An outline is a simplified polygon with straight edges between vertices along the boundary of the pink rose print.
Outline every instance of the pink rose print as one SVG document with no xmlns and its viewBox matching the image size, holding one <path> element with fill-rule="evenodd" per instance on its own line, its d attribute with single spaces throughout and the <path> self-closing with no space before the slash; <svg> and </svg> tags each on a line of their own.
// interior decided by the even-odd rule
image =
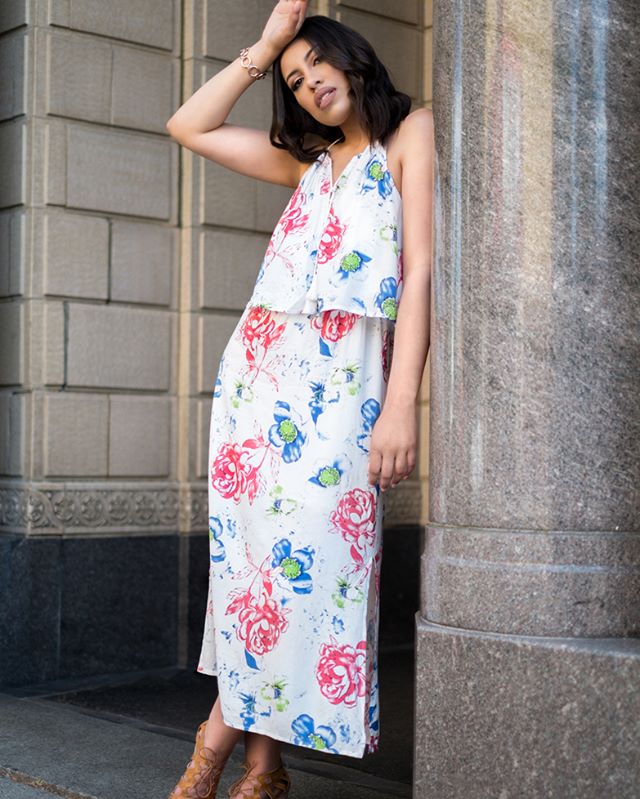
<svg viewBox="0 0 640 799">
<path fill-rule="evenodd" d="M 340 533 L 347 543 L 351 542 L 351 554 L 354 560 L 361 563 L 363 559 L 362 552 L 375 541 L 376 511 L 373 492 L 356 488 L 345 493 L 340 500 L 336 509 L 329 517 L 335 531 Z"/>
<path fill-rule="evenodd" d="M 245 347 L 245 355 L 249 371 L 254 381 L 261 372 L 278 388 L 278 378 L 268 370 L 271 363 L 268 359 L 271 349 L 282 344 L 282 335 L 286 327 L 285 323 L 277 325 L 273 316 L 269 310 L 260 305 L 255 305 L 250 308 L 240 328 L 240 335 Z"/>
<path fill-rule="evenodd" d="M 335 342 L 343 338 L 354 326 L 360 315 L 349 312 L 335 309 L 322 312 L 321 314 L 314 316 L 311 322 L 312 326 L 321 330 L 321 337 L 327 341 Z"/>
<path fill-rule="evenodd" d="M 319 192 L 321 195 L 329 192 L 331 187 L 331 183 L 329 179 L 328 178 L 324 178 L 320 186 Z"/>
<path fill-rule="evenodd" d="M 298 228 L 305 226 L 308 220 L 308 214 L 303 215 L 302 208 L 306 201 L 306 195 L 301 190 L 300 184 L 292 196 L 287 210 L 281 218 L 279 225 L 282 231 L 285 235 Z"/>
<path fill-rule="evenodd" d="M 289 624 L 278 602 L 265 594 L 263 594 L 260 602 L 254 602 L 241 609 L 238 616 L 240 625 L 237 629 L 237 636 L 245 642 L 247 650 L 253 654 L 262 655 L 272 650 L 276 645 L 281 635 L 287 628 Z"/>
<path fill-rule="evenodd" d="M 316 676 L 322 695 L 335 705 L 343 701 L 346 707 L 354 707 L 357 703 L 357 698 L 365 695 L 367 690 L 366 663 L 366 641 L 362 640 L 354 647 L 350 645 L 337 645 L 336 639 L 332 635 L 330 644 L 325 643 L 321 645 L 319 658 L 316 667 Z"/>
<path fill-rule="evenodd" d="M 236 636 L 245 643 L 246 652 L 255 655 L 262 655 L 272 650 L 277 644 L 282 634 L 289 626 L 287 615 L 291 612 L 290 608 L 281 606 L 280 602 L 272 598 L 273 588 L 271 563 L 273 556 L 271 549 L 260 565 L 255 563 L 250 552 L 249 547 L 245 544 L 247 567 L 232 575 L 232 579 L 242 579 L 252 572 L 255 574 L 247 587 L 232 590 L 227 596 L 228 604 L 224 615 L 238 614 L 238 623 L 236 627 Z"/>
<path fill-rule="evenodd" d="M 224 499 L 233 499 L 236 504 L 240 502 L 241 497 L 245 492 L 251 505 L 257 494 L 259 486 L 259 465 L 255 466 L 252 461 L 260 443 L 254 439 L 246 439 L 241 446 L 237 443 L 223 443 L 220 448 L 211 466 L 211 485 Z"/>
<path fill-rule="evenodd" d="M 275 320 L 269 310 L 259 305 L 251 307 L 241 327 L 241 333 L 243 344 L 252 348 L 257 344 L 267 348 L 278 339 L 281 337 L 285 327 L 284 325 L 276 325 Z"/>
<path fill-rule="evenodd" d="M 319 244 L 318 250 L 317 263 L 320 264 L 325 263 L 334 257 L 340 246 L 342 241 L 346 226 L 342 225 L 332 209 L 330 209 L 329 216 L 329 221 L 324 231 Z"/>
</svg>

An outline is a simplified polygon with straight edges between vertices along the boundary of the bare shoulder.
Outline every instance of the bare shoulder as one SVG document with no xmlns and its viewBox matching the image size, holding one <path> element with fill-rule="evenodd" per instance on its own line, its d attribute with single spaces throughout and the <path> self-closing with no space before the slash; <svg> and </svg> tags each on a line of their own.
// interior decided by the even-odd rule
<svg viewBox="0 0 640 799">
<path fill-rule="evenodd" d="M 433 122 L 433 111 L 428 108 L 418 108 L 408 114 L 402 121 L 390 138 L 388 146 L 388 162 L 394 181 L 402 194 L 405 181 L 405 173 L 409 171 L 408 167 L 416 165 L 416 161 L 426 159 L 431 162 L 434 145 Z"/>
<path fill-rule="evenodd" d="M 424 151 L 425 145 L 432 146 L 434 133 L 433 112 L 430 108 L 422 107 L 410 112 L 401 123 L 398 129 L 399 158 L 403 162 L 418 151 Z"/>
</svg>

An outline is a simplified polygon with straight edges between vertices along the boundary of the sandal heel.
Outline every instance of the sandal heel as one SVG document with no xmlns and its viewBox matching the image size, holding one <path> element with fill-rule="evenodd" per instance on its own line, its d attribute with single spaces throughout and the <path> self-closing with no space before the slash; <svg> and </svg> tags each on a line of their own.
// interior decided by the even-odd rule
<svg viewBox="0 0 640 799">
<path fill-rule="evenodd" d="M 219 764 L 218 753 L 214 750 L 204 746 L 204 735 L 207 719 L 199 727 L 196 735 L 193 753 L 184 773 L 170 795 L 167 799 L 215 799 L 218 785 L 225 763 Z"/>
</svg>

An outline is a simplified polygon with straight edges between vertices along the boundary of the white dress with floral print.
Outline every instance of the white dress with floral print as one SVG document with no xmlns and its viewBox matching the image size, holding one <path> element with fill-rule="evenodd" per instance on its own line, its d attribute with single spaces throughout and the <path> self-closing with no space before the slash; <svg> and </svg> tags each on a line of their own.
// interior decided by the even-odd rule
<svg viewBox="0 0 640 799">
<path fill-rule="evenodd" d="M 388 170 L 385 149 L 375 142 L 353 158 L 332 187 L 330 155 L 323 153 L 306 171 L 273 233 L 251 297 L 222 355 L 213 396 L 208 471 L 210 566 L 208 603 L 198 672 L 217 676 L 224 721 L 229 725 L 305 747 L 356 757 L 378 749 L 379 715 L 377 660 L 383 494 L 367 480 L 369 437 L 384 400 L 402 281 L 401 234 L 401 199 Z"/>
</svg>

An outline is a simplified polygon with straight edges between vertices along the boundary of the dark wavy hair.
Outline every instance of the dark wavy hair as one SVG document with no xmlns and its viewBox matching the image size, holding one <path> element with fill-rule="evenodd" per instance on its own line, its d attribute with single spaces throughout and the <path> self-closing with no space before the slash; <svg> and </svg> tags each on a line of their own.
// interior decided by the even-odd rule
<svg viewBox="0 0 640 799">
<path fill-rule="evenodd" d="M 321 15 L 314 15 L 306 18 L 293 40 L 304 38 L 321 58 L 336 68 L 345 72 L 350 87 L 349 94 L 361 125 L 368 133 L 371 141 L 380 141 L 383 145 L 411 110 L 411 97 L 395 89 L 386 68 L 379 59 L 370 43 L 358 32 L 342 23 Z M 273 146 L 287 150 L 301 162 L 312 162 L 327 146 L 308 145 L 305 140 L 309 133 L 331 142 L 344 136 L 340 127 L 323 125 L 299 105 L 294 94 L 286 83 L 281 68 L 282 52 L 273 63 L 273 113 L 269 139 Z"/>
</svg>

